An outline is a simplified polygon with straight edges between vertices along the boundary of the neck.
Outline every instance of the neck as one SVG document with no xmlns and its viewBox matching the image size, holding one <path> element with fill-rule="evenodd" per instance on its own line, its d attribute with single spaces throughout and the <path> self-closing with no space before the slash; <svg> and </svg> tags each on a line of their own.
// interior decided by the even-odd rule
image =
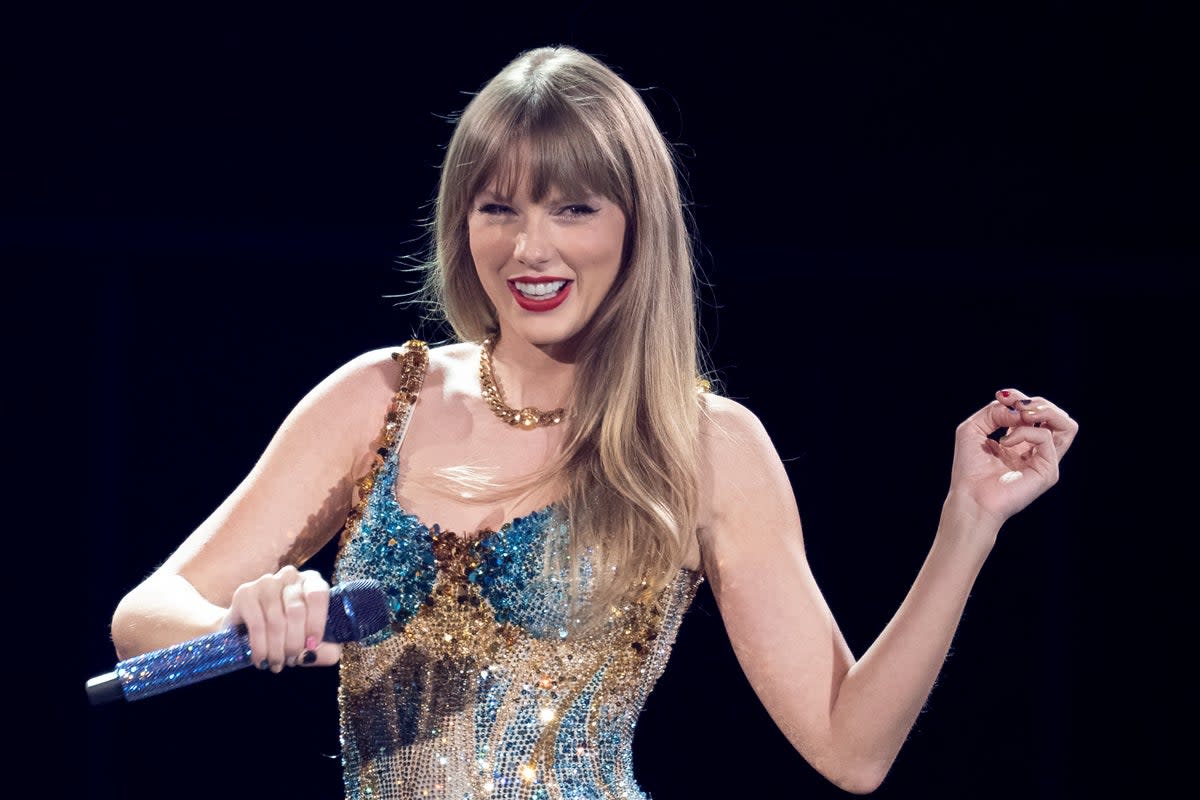
<svg viewBox="0 0 1200 800">
<path fill-rule="evenodd" d="M 573 353 L 568 357 L 564 355 L 563 348 L 541 347 L 519 339 L 501 337 L 492 350 L 493 373 L 507 405 L 514 408 L 533 407 L 545 411 L 568 405 L 575 372 Z"/>
</svg>

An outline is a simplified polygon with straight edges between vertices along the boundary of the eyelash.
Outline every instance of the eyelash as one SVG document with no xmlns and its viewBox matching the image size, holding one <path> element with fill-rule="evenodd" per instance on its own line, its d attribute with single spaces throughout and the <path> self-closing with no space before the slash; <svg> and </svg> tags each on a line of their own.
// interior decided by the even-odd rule
<svg viewBox="0 0 1200 800">
<path fill-rule="evenodd" d="M 581 218 L 597 213 L 598 209 L 585 204 L 570 204 L 558 210 L 557 214 L 561 214 L 569 218 Z M 485 203 L 478 207 L 479 214 L 496 215 L 514 213 L 510 207 L 499 203 Z"/>
</svg>

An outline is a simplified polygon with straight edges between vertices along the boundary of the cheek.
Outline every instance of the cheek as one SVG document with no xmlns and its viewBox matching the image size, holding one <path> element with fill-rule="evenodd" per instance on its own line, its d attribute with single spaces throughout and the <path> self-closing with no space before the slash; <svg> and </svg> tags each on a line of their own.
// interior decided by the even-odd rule
<svg viewBox="0 0 1200 800">
<path fill-rule="evenodd" d="M 512 247 L 505 242 L 502 234 L 493 227 L 483 226 L 472 226 L 468 231 L 469 250 L 477 268 L 481 273 L 495 269 L 505 264 L 512 251 Z"/>
<path fill-rule="evenodd" d="M 615 281 L 623 261 L 625 243 L 623 226 L 613 226 L 597 239 L 593 250 L 594 256 L 594 262 L 606 281 L 610 284 Z"/>
<path fill-rule="evenodd" d="M 615 225 L 587 232 L 583 235 L 562 243 L 560 247 L 561 252 L 572 252 L 579 262 L 600 270 L 615 269 L 621 263 L 624 247 L 623 230 Z"/>
</svg>

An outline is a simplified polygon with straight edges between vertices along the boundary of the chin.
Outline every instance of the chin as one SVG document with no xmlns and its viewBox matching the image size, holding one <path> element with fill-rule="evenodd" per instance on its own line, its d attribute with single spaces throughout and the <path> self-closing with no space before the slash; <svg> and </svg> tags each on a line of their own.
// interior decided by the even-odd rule
<svg viewBox="0 0 1200 800">
<path fill-rule="evenodd" d="M 539 348 L 551 348 L 570 345 L 577 339 L 581 329 L 574 325 L 550 325 L 541 324 L 534 326 L 514 326 L 512 333 L 515 338 L 520 338 Z"/>
</svg>

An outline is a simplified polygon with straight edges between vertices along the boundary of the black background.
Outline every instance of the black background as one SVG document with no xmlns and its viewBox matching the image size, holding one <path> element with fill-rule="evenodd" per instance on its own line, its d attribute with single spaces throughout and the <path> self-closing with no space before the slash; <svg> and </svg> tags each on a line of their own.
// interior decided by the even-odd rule
<svg viewBox="0 0 1200 800">
<path fill-rule="evenodd" d="M 821 3 L 787 11 L 752 3 L 716 6 L 565 2 L 381 10 L 48 9 L 36 18 L 11 18 L 2 35 L 6 116 L 2 224 L 9 285 L 13 466 L 31 481 L 12 505 L 13 578 L 25 588 L 9 639 L 22 710 L 11 717 L 23 768 L 13 772 L 54 797 L 334 797 L 340 792 L 334 670 L 246 671 L 141 703 L 88 708 L 82 684 L 115 662 L 106 629 L 113 607 L 240 481 L 290 407 L 323 376 L 362 351 L 440 335 L 397 299 L 416 285 L 404 266 L 417 253 L 451 116 L 502 65 L 526 47 L 568 42 L 603 58 L 639 88 L 683 160 L 701 249 L 705 338 L 727 391 L 762 417 L 793 477 L 814 572 L 854 651 L 861 655 L 899 604 L 930 543 L 948 473 L 954 426 L 1004 385 L 1048 396 L 1083 425 L 1057 487 L 1008 524 L 978 581 L 944 672 L 879 798 L 1087 797 L 1116 789 L 1157 791 L 1184 773 L 1167 727 L 1192 693 L 1170 667 L 1194 627 L 1186 618 L 1194 447 L 1185 386 L 1193 365 L 1196 154 L 1185 111 L 1196 99 L 1184 20 L 1155 4 L 1036 3 L 991 8 Z M 634 757 L 639 778 L 653 798 L 841 797 L 786 743 L 743 680 L 706 587 L 684 623 L 674 655 L 639 724 Z"/>
</svg>

